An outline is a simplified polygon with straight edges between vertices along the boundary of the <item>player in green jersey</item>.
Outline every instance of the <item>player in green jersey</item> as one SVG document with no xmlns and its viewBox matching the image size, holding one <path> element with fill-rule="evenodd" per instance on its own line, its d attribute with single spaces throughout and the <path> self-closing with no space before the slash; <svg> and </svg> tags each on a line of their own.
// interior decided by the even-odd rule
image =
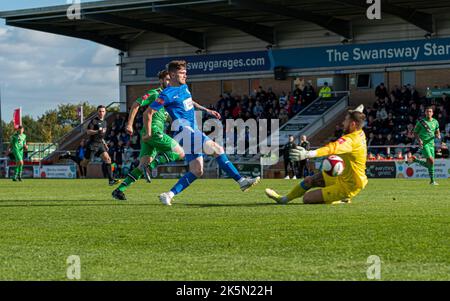
<svg viewBox="0 0 450 301">
<path fill-rule="evenodd" d="M 14 160 L 16 164 L 15 167 L 15 171 L 13 181 L 22 181 L 22 177 L 23 169 L 24 161 L 23 163 L 24 152 L 27 148 L 26 137 L 23 126 L 19 126 L 15 134 L 11 137 L 9 150 L 8 151 L 12 160 Z"/>
<path fill-rule="evenodd" d="M 435 176 L 434 174 L 435 170 L 434 166 L 435 150 L 435 138 L 441 139 L 441 135 L 439 129 L 439 124 L 437 120 L 433 118 L 433 111 L 432 107 L 428 107 L 425 111 L 425 118 L 418 120 L 414 130 L 415 135 L 418 142 L 422 150 L 422 154 L 426 161 L 420 160 L 415 157 L 408 158 L 408 164 L 413 162 L 427 168 L 429 173 L 430 179 L 430 184 L 435 185 L 439 185 L 435 180 Z"/>
<path fill-rule="evenodd" d="M 116 190 L 113 191 L 112 195 L 115 199 L 122 200 L 126 200 L 124 192 L 131 185 L 143 176 L 150 182 L 151 180 L 150 174 L 152 169 L 161 164 L 184 159 L 184 149 L 173 139 L 169 135 L 165 134 L 165 125 L 168 115 L 163 107 L 155 113 L 152 122 L 152 137 L 148 140 L 142 139 L 146 134 L 145 128 L 141 129 L 141 140 L 140 165 L 129 173 L 127 177 Z M 151 103 L 157 99 L 161 91 L 166 88 L 169 83 L 170 79 L 169 73 L 165 70 L 158 73 L 158 77 L 162 87 L 148 91 L 143 97 L 137 99 L 131 108 L 126 128 L 126 132 L 131 135 L 133 134 L 133 123 L 138 111 L 140 107 L 148 107 Z"/>
</svg>

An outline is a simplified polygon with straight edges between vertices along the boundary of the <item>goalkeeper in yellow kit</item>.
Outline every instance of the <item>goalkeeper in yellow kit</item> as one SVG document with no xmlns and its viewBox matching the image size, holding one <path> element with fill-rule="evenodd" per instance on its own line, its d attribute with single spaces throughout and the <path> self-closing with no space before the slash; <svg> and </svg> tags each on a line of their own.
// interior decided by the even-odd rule
<svg viewBox="0 0 450 301">
<path fill-rule="evenodd" d="M 344 160 L 345 168 L 342 174 L 337 177 L 331 177 L 322 172 L 306 178 L 299 184 L 298 184 L 285 196 L 280 195 L 272 189 L 266 189 L 266 195 L 280 204 L 286 204 L 296 198 L 303 197 L 304 204 L 327 204 L 350 203 L 352 197 L 356 196 L 367 184 L 368 181 L 365 173 L 367 153 L 367 147 L 365 134 L 362 129 L 365 118 L 363 111 L 364 107 L 361 104 L 356 110 L 349 110 L 343 123 L 345 134 L 335 142 L 330 143 L 325 146 L 314 151 L 307 151 L 303 148 L 299 147 L 295 148 L 290 151 L 290 159 L 294 161 L 298 161 L 307 159 L 332 155 L 338 155 Z M 311 188 L 323 187 L 320 189 L 309 191 Z"/>
</svg>

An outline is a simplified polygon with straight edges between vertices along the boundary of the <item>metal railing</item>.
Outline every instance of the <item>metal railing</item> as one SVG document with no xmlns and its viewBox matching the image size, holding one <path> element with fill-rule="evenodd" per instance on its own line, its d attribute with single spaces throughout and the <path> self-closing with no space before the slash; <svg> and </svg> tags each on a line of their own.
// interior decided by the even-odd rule
<svg viewBox="0 0 450 301">
<path fill-rule="evenodd" d="M 69 137 L 74 135 L 78 130 L 79 135 L 80 134 L 84 133 L 84 128 L 91 120 L 97 116 L 97 112 L 94 112 L 88 116 L 84 121 L 82 124 L 80 124 L 64 135 L 60 138 L 59 138 L 57 142 L 51 144 L 48 148 L 43 150 L 44 154 L 46 151 L 48 154 L 42 158 L 46 159 L 54 153 L 57 149 L 59 152 L 59 149 L 62 143 L 65 142 L 66 145 L 71 143 L 75 140 L 79 138 L 78 136 L 66 142 L 65 141 Z M 113 105 L 118 105 L 126 103 L 124 102 L 112 102 L 106 106 L 106 110 L 110 109 Z M 107 118 L 112 114 L 118 113 L 116 112 L 108 112 L 105 118 Z M 53 148 L 56 150 L 52 152 L 48 152 L 48 151 Z"/>
<path fill-rule="evenodd" d="M 38 161 L 42 160 L 45 156 L 56 150 L 56 148 L 52 147 L 55 145 L 51 143 L 27 143 L 28 148 L 26 160 L 34 161 Z M 3 149 L 5 152 L 8 150 L 10 143 L 4 143 L 3 145 Z"/>
</svg>

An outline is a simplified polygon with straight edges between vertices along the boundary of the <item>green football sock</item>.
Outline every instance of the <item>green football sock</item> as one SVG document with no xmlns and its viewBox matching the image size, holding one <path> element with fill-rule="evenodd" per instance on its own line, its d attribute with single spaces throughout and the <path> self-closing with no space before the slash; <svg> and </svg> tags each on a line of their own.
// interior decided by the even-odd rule
<svg viewBox="0 0 450 301">
<path fill-rule="evenodd" d="M 19 170 L 19 178 L 22 178 L 23 170 L 23 165 L 20 165 Z"/>
<path fill-rule="evenodd" d="M 158 154 L 149 166 L 150 166 L 150 169 L 152 169 L 156 168 L 156 166 L 179 160 L 180 159 L 180 155 L 177 153 L 173 151 L 168 151 L 170 152 L 166 152 Z"/>
<path fill-rule="evenodd" d="M 413 162 L 418 164 L 426 168 L 429 168 L 429 166 L 427 162 L 422 160 L 418 159 L 415 158 L 413 161 Z"/>
<path fill-rule="evenodd" d="M 17 179 L 19 177 L 20 169 L 20 165 L 16 163 L 16 165 L 14 169 L 15 170 L 13 179 Z"/>
<path fill-rule="evenodd" d="M 130 172 L 126 178 L 120 185 L 118 188 L 120 191 L 124 192 L 131 185 L 142 177 L 142 172 L 140 168 L 138 167 L 135 168 L 135 169 Z"/>
<path fill-rule="evenodd" d="M 428 167 L 429 175 L 432 183 L 433 182 L 435 181 L 435 169 L 434 164 Z"/>
</svg>

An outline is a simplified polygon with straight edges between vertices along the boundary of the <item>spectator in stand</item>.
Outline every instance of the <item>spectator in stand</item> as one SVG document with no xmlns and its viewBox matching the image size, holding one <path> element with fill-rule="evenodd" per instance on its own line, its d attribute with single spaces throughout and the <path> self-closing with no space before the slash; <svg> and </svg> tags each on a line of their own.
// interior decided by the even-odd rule
<svg viewBox="0 0 450 301">
<path fill-rule="evenodd" d="M 448 129 L 446 134 L 443 133 L 442 136 L 443 136 L 442 141 L 443 142 L 447 144 L 449 144 L 450 142 L 450 132 Z"/>
<path fill-rule="evenodd" d="M 378 121 L 383 121 L 388 118 L 388 115 L 386 110 L 384 106 L 381 106 L 379 110 L 377 112 L 377 117 L 376 119 L 380 120 Z"/>
<path fill-rule="evenodd" d="M 391 134 L 394 132 L 395 124 L 394 118 L 392 114 L 393 113 L 388 113 L 388 117 L 387 119 L 383 121 L 383 134 Z"/>
<path fill-rule="evenodd" d="M 296 88 L 293 93 L 295 99 L 297 100 L 301 100 L 302 98 L 303 91 L 301 90 L 299 86 L 296 86 Z"/>
<path fill-rule="evenodd" d="M 369 153 L 368 156 L 368 160 L 372 161 L 375 160 L 376 160 L 376 158 L 374 154 L 373 153 Z"/>
<path fill-rule="evenodd" d="M 289 167 L 293 174 L 293 179 L 296 179 L 295 162 L 290 160 L 289 156 L 289 152 L 293 149 L 297 147 L 294 141 L 294 136 L 290 135 L 289 136 L 289 140 L 287 144 L 283 147 L 283 154 L 285 170 L 285 179 L 290 179 L 289 172 Z"/>
<path fill-rule="evenodd" d="M 374 139 L 371 146 L 384 146 L 385 144 L 385 142 L 382 134 L 378 134 Z M 374 149 L 374 151 L 376 154 L 385 153 L 385 150 L 382 148 L 378 147 Z"/>
<path fill-rule="evenodd" d="M 446 117 L 442 114 L 444 113 L 440 112 L 437 114 L 437 118 L 436 118 L 439 123 L 439 129 L 441 132 L 445 132 L 447 122 Z"/>
<path fill-rule="evenodd" d="M 271 100 L 277 99 L 276 98 L 276 96 L 271 87 L 269 87 L 267 93 L 266 97 Z"/>
<path fill-rule="evenodd" d="M 134 132 L 132 137 L 131 138 L 128 143 L 132 149 L 136 150 L 140 149 L 140 136 L 138 132 Z M 124 143 L 122 143 L 122 145 L 127 145 Z"/>
<path fill-rule="evenodd" d="M 115 170 L 117 178 L 121 176 L 122 167 L 124 160 L 123 161 L 124 156 L 125 148 L 124 150 L 124 145 L 122 141 L 119 141 L 118 145 L 115 145 L 113 149 L 111 158 L 116 165 L 116 170 Z"/>
<path fill-rule="evenodd" d="M 394 146 L 396 145 L 395 141 L 390 133 L 389 135 L 388 133 L 386 140 L 384 141 L 384 145 L 390 146 Z"/>
<path fill-rule="evenodd" d="M 416 119 L 418 118 L 420 114 L 420 110 L 417 108 L 417 104 L 416 103 L 412 103 L 411 106 L 408 111 L 408 115 L 414 117 L 412 118 Z"/>
<path fill-rule="evenodd" d="M 73 161 L 77 164 L 78 168 L 78 177 L 82 179 L 86 178 L 87 172 L 87 167 L 82 165 L 81 162 L 85 159 L 86 149 L 86 144 L 84 139 L 82 139 L 79 145 L 76 150 L 75 155 L 72 155 L 69 151 L 65 154 L 60 156 L 59 158 L 60 160 L 64 159 L 68 159 Z"/>
<path fill-rule="evenodd" d="M 389 97 L 389 95 L 385 86 L 384 83 L 381 83 L 376 87 L 375 92 L 375 96 L 380 99 L 384 99 Z"/>
<path fill-rule="evenodd" d="M 265 91 L 262 87 L 263 86 L 259 86 L 258 90 L 256 94 L 256 98 L 265 99 L 267 98 L 267 95 Z"/>
<path fill-rule="evenodd" d="M 86 150 L 86 143 L 84 139 L 83 138 L 80 142 L 80 145 L 77 147 L 75 156 L 78 158 L 80 163 L 77 162 L 77 164 L 79 168 L 80 178 L 86 178 L 87 174 L 87 167 L 85 166 L 81 166 L 80 162 L 81 163 L 85 158 Z"/>
<path fill-rule="evenodd" d="M 302 108 L 301 101 L 302 100 L 297 100 L 295 104 L 292 108 L 292 116 L 293 116 L 300 112 Z"/>
<path fill-rule="evenodd" d="M 281 109 L 279 117 L 280 121 L 280 125 L 282 125 L 286 123 L 289 119 L 288 113 L 287 110 L 283 109 Z"/>
<path fill-rule="evenodd" d="M 308 175 L 309 175 L 310 171 L 309 170 L 309 160 L 307 159 L 299 161 L 298 162 L 298 170 L 297 177 L 300 178 L 304 178 L 305 174 Z M 299 145 L 308 151 L 311 149 L 310 144 L 310 143 L 307 139 L 306 135 L 302 135 L 300 138 Z M 306 170 L 306 174 L 305 172 Z"/>
<path fill-rule="evenodd" d="M 449 158 L 449 149 L 447 145 L 447 143 L 442 142 L 441 144 L 441 148 L 442 158 L 446 158 L 445 159 Z"/>
<path fill-rule="evenodd" d="M 396 155 L 395 159 L 398 160 L 404 160 L 404 157 L 402 151 L 398 151 L 396 154 Z"/>
<path fill-rule="evenodd" d="M 324 82 L 324 86 L 319 90 L 319 96 L 322 98 L 331 98 L 332 96 L 331 90 L 332 91 L 331 87 L 328 86 L 328 82 Z"/>
<path fill-rule="evenodd" d="M 279 99 L 279 103 L 281 107 L 285 107 L 287 104 L 287 96 L 285 92 L 282 92 L 282 94 Z"/>
<path fill-rule="evenodd" d="M 253 110 L 253 115 L 256 117 L 260 117 L 264 110 L 263 106 L 262 105 L 259 101 L 257 101 L 255 106 Z"/>
<path fill-rule="evenodd" d="M 415 104 L 416 102 L 416 104 L 420 102 L 420 97 L 418 92 L 415 87 L 416 86 L 412 86 L 411 89 L 411 98 L 413 99 L 411 99 Z"/>
<path fill-rule="evenodd" d="M 122 141 L 123 144 L 127 144 L 130 140 L 130 136 L 124 131 L 121 131 L 118 139 L 119 140 L 118 142 Z M 117 142 L 116 145 L 118 144 Z"/>
<path fill-rule="evenodd" d="M 339 139 L 344 133 L 343 128 L 338 124 L 337 126 L 336 124 L 334 135 L 334 139 L 335 141 Z"/>
<path fill-rule="evenodd" d="M 368 135 L 369 139 L 367 139 L 367 146 L 369 147 L 374 146 L 375 136 L 373 132 L 370 132 L 369 137 Z"/>
<path fill-rule="evenodd" d="M 237 104 L 235 108 L 233 109 L 232 114 L 232 115 L 234 119 L 238 119 L 241 113 L 242 113 L 242 109 L 241 104 L 240 102 L 237 102 Z"/>
<path fill-rule="evenodd" d="M 115 143 L 118 143 L 117 132 L 116 132 L 113 130 L 112 129 L 107 137 L 106 136 L 106 141 L 109 142 L 111 141 Z"/>
<path fill-rule="evenodd" d="M 311 82 L 312 81 L 308 81 L 302 92 L 302 98 L 304 101 L 306 105 L 307 105 L 316 99 L 316 94 Z"/>
<path fill-rule="evenodd" d="M 116 114 L 115 117 L 115 119 L 113 123 L 113 129 L 115 132 L 119 132 L 122 131 L 125 126 L 125 120 L 120 114 Z"/>
</svg>

